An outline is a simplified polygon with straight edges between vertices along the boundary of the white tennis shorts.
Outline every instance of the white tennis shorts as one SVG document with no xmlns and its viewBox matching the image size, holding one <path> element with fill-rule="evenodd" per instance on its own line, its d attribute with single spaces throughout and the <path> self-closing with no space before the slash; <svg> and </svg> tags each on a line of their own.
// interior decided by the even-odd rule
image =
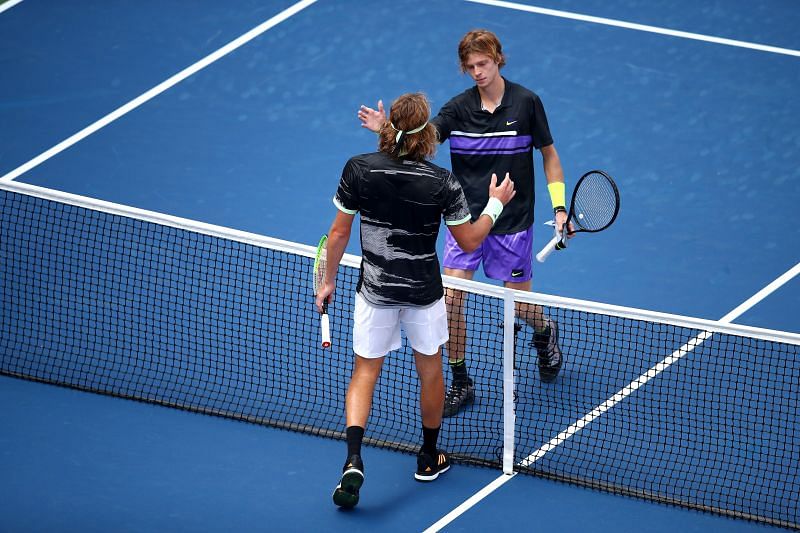
<svg viewBox="0 0 800 533">
<path fill-rule="evenodd" d="M 368 303 L 360 294 L 356 293 L 355 302 L 353 340 L 354 352 L 363 358 L 377 358 L 385 356 L 388 352 L 399 349 L 401 345 L 401 326 L 414 350 L 425 355 L 434 355 L 448 339 L 447 318 L 444 297 L 426 308 L 408 307 L 378 308 Z"/>
</svg>

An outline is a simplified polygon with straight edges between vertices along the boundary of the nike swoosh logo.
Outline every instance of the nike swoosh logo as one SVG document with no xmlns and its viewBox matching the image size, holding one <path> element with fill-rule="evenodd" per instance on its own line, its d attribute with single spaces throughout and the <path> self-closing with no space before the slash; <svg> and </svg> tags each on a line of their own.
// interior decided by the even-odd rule
<svg viewBox="0 0 800 533">
<path fill-rule="evenodd" d="M 513 121 L 506 121 L 506 126 L 510 126 L 516 123 L 517 122 L 519 121 L 515 120 Z"/>
<path fill-rule="evenodd" d="M 523 272 L 516 272 L 516 271 L 511 273 L 511 277 L 521 277 L 523 274 Z"/>
</svg>

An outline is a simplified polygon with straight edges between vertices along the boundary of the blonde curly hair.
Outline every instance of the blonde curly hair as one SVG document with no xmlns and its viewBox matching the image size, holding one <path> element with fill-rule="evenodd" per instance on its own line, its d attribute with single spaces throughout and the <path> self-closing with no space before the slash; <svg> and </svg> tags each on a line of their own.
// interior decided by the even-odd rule
<svg viewBox="0 0 800 533">
<path fill-rule="evenodd" d="M 435 127 L 428 122 L 430 115 L 430 106 L 426 96 L 421 93 L 407 93 L 398 97 L 392 104 L 388 118 L 379 131 L 379 150 L 385 153 L 418 161 L 431 158 L 435 155 L 437 144 L 437 135 Z"/>
</svg>

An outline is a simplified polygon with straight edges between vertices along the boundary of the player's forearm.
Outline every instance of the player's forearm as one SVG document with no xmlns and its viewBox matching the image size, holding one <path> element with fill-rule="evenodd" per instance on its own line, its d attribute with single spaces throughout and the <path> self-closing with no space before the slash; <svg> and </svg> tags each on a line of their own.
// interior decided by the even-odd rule
<svg viewBox="0 0 800 533">
<path fill-rule="evenodd" d="M 502 212 L 506 204 L 512 200 L 516 193 L 510 174 L 506 173 L 504 179 L 498 186 L 498 177 L 493 172 L 489 189 L 489 199 L 484 209 L 479 217 L 474 223 L 468 224 L 467 223 L 451 226 L 450 231 L 456 241 L 463 251 L 468 253 L 477 249 L 489 233 Z"/>
<path fill-rule="evenodd" d="M 492 219 L 487 215 L 482 215 L 474 222 L 451 228 L 451 233 L 461 249 L 466 253 L 470 253 L 476 250 L 487 236 L 493 227 Z"/>
<path fill-rule="evenodd" d="M 332 283 L 335 282 L 337 271 L 345 251 L 347 245 L 349 241 L 349 232 L 345 234 L 333 232 L 329 235 L 327 248 L 328 260 L 326 271 L 326 280 Z"/>
<path fill-rule="evenodd" d="M 564 173 L 560 159 L 554 145 L 550 145 L 541 149 L 541 153 L 543 158 L 543 166 L 548 184 L 558 182 L 564 183 Z"/>
<path fill-rule="evenodd" d="M 507 173 L 504 185 L 496 188 L 496 175 L 492 176 L 492 187 L 489 201 L 478 219 L 472 223 L 467 223 L 451 227 L 451 233 L 463 251 L 469 253 L 477 249 L 490 232 L 494 224 L 502 212 L 505 204 L 514 196 L 513 184 Z"/>
<path fill-rule="evenodd" d="M 352 216 L 339 213 L 333 223 L 328 233 L 327 250 L 326 280 L 330 283 L 335 283 L 336 273 L 350 238 L 351 228 Z"/>
</svg>

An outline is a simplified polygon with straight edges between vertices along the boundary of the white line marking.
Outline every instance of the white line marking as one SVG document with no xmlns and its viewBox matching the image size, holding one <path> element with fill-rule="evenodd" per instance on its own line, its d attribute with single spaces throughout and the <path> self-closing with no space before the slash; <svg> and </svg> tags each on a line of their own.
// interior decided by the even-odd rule
<svg viewBox="0 0 800 533">
<path fill-rule="evenodd" d="M 593 410 L 561 432 L 537 450 L 518 463 L 521 467 L 528 467 L 543 457 L 550 451 L 570 438 L 635 391 L 691 352 L 714 334 L 710 332 L 702 332 L 637 378 Z M 719 320 L 728 323 L 745 312 L 800 273 L 800 262 Z M 453 521 L 492 492 L 510 480 L 512 476 L 503 475 L 492 482 L 427 529 L 426 532 L 438 531 Z"/>
<path fill-rule="evenodd" d="M 517 130 L 509 131 L 504 131 L 484 133 L 478 133 L 466 132 L 455 130 L 450 133 L 451 136 L 481 137 L 509 136 L 517 136 Z"/>
<path fill-rule="evenodd" d="M 433 533 L 439 531 L 458 517 L 515 476 L 516 474 L 509 475 L 504 474 L 494 480 L 438 521 L 425 530 L 424 533 Z"/>
<path fill-rule="evenodd" d="M 610 409 L 679 360 L 699 346 L 713 334 L 709 332 L 704 332 L 689 341 L 677 350 L 647 371 L 583 417 L 577 421 L 519 463 L 523 467 L 528 467 L 540 459 L 547 453 L 570 438 L 579 431 L 588 426 L 591 422 Z"/>
<path fill-rule="evenodd" d="M 521 4 L 499 0 L 465 0 L 470 2 L 557 17 L 641 31 L 713 43 L 791 56 L 800 57 L 800 51 L 796 50 L 760 44 L 681 31 L 599 17 L 591 16 Z"/>
<path fill-rule="evenodd" d="M 22 2 L 22 0 L 11 0 L 1 5 L 0 6 L 0 13 L 1 13 Z"/>
<path fill-rule="evenodd" d="M 800 273 L 800 263 L 799 263 L 747 300 L 738 306 L 724 317 L 720 319 L 720 322 L 730 323 L 768 296 L 770 294 L 785 284 Z"/>
<path fill-rule="evenodd" d="M 266 21 L 202 59 L 178 73 L 90 125 L 0 178 L 0 181 L 10 181 L 32 169 L 104 127 L 194 74 L 235 50 L 317 1 L 318 0 L 302 0 Z"/>
</svg>

